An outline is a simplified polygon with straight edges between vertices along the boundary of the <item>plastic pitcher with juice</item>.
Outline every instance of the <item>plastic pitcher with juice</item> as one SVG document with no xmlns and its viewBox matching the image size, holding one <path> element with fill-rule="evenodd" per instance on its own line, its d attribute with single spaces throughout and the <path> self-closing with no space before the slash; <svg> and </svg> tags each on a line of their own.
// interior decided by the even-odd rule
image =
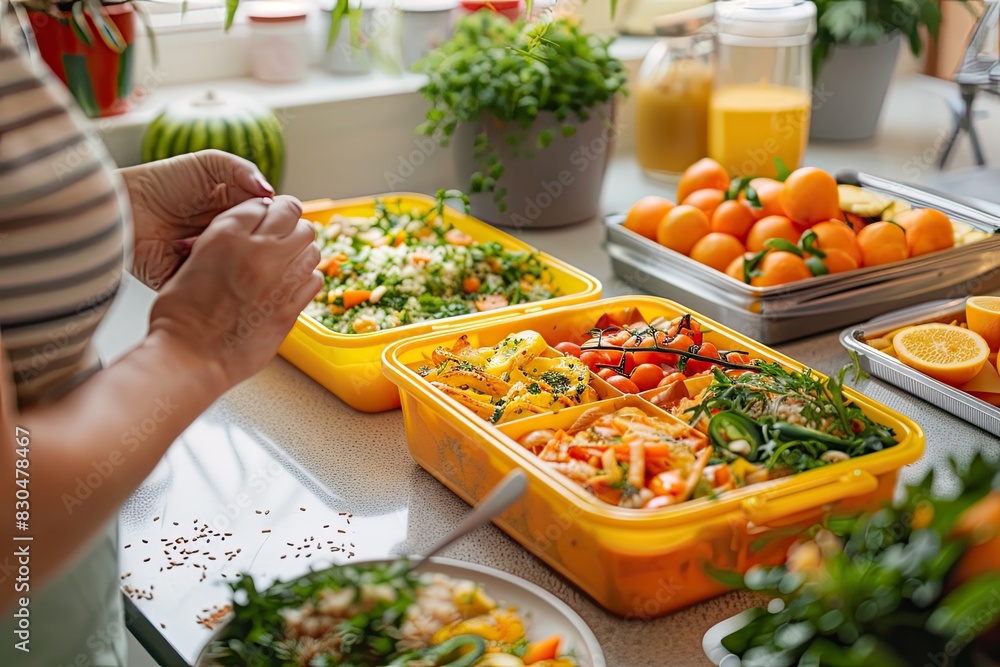
<svg viewBox="0 0 1000 667">
<path fill-rule="evenodd" d="M 731 176 L 777 176 L 775 158 L 779 157 L 789 168 L 794 169 L 801 165 L 807 142 L 811 103 L 810 95 L 799 88 L 762 83 L 758 84 L 736 84 L 716 90 L 711 99 L 709 129 L 710 142 L 708 154 L 723 165 Z"/>
<path fill-rule="evenodd" d="M 709 156 L 721 163 L 732 176 L 758 176 L 773 177 L 777 175 L 776 157 L 792 170 L 801 166 L 808 138 L 811 106 L 811 42 L 815 29 L 816 6 L 810 0 L 731 0 L 716 3 L 715 19 L 717 31 L 716 72 L 709 114 Z"/>
<path fill-rule="evenodd" d="M 636 153 L 639 164 L 647 174 L 655 177 L 683 172 L 689 165 L 705 156 L 708 149 L 708 112 L 713 83 L 713 74 L 711 58 L 713 41 L 709 35 L 682 34 L 677 33 L 656 43 L 641 66 L 636 87 Z M 686 29 L 688 25 L 682 24 L 677 30 Z"/>
</svg>

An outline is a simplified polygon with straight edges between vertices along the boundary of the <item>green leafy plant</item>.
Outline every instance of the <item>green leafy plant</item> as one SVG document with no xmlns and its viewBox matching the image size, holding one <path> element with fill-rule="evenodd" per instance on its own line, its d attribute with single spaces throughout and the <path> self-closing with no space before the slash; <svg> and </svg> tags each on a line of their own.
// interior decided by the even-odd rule
<svg viewBox="0 0 1000 667">
<path fill-rule="evenodd" d="M 574 121 L 587 121 L 592 109 L 611 100 L 616 93 L 624 89 L 626 74 L 622 63 L 609 53 L 610 40 L 587 34 L 572 19 L 546 17 L 528 22 L 521 20 L 513 22 L 491 11 L 481 11 L 459 20 L 454 36 L 415 66 L 429 78 L 420 91 L 431 104 L 425 121 L 416 131 L 429 136 L 437 136 L 445 146 L 459 125 L 490 116 L 504 124 L 506 145 L 518 150 L 544 149 L 554 140 L 553 132 L 541 132 L 534 147 L 524 147 L 526 131 L 541 113 L 551 112 L 560 123 L 562 136 L 572 136 L 576 131 Z M 471 178 L 470 192 L 492 192 L 500 209 L 504 210 L 505 189 L 498 185 L 505 168 L 484 131 L 474 140 L 475 157 L 480 168 Z"/>
<path fill-rule="evenodd" d="M 912 52 L 915 56 L 921 53 L 923 44 L 922 29 L 925 28 L 932 38 L 936 39 L 942 18 L 938 0 L 813 0 L 817 7 L 818 28 L 813 47 L 813 74 L 817 75 L 832 45 L 861 45 L 874 43 L 899 31 L 907 37 Z"/>
<path fill-rule="evenodd" d="M 1000 620 L 997 612 L 1000 595 L 1000 574 L 992 567 L 984 569 L 998 529 L 995 522 L 1000 465 L 978 456 L 965 468 L 952 464 L 963 490 L 956 496 L 943 497 L 933 494 L 934 472 L 906 491 L 905 498 L 893 506 L 861 515 L 830 517 L 790 552 L 786 566 L 751 568 L 742 580 L 746 588 L 779 598 L 781 604 L 753 610 L 748 624 L 721 640 L 724 647 L 741 658 L 741 664 L 750 667 L 765 665 L 820 665 L 862 667 L 900 667 L 929 664 L 945 667 L 966 667 L 977 664 L 970 654 L 993 649 L 984 639 Z M 739 585 L 730 572 L 724 580 Z M 969 551 L 981 550 L 974 558 Z"/>
</svg>

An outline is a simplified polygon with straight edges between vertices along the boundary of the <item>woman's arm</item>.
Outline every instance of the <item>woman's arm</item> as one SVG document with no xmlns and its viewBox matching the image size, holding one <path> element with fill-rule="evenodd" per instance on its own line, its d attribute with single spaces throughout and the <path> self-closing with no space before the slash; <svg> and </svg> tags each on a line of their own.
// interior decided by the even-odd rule
<svg viewBox="0 0 1000 667">
<path fill-rule="evenodd" d="M 1 475 L 5 497 L 1 506 L 8 508 L 0 517 L 6 535 L 31 536 L 31 583 L 37 586 L 86 546 L 149 473 L 174 439 L 228 387 L 218 370 L 160 331 L 149 336 L 133 351 L 59 400 L 18 412 L 10 405 L 0 421 Z M 15 474 L 18 435 L 28 439 L 26 488 L 30 492 L 28 530 L 18 530 L 15 522 L 17 484 Z M 13 586 L 4 586 L 3 601 L 8 604 L 14 592 Z M 7 374 L 2 379 L 6 399 L 13 391 Z"/>
<path fill-rule="evenodd" d="M 60 399 L 18 412 L 13 406 L 9 368 L 0 379 L 0 391 L 5 407 L 0 422 L 0 539 L 12 546 L 14 536 L 32 535 L 31 582 L 34 587 L 44 582 L 87 544 L 149 473 L 174 439 L 223 392 L 256 372 L 271 359 L 298 314 L 318 290 L 322 279 L 314 272 L 319 256 L 310 224 L 299 220 L 300 204 L 290 198 L 249 200 L 217 218 L 196 243 L 189 258 L 159 295 L 150 316 L 150 334 L 140 346 Z M 29 432 L 29 530 L 18 530 L 15 521 L 17 446 L 14 434 L 19 427 Z M 18 596 L 10 579 L 0 588 L 0 608 L 7 608 Z M 248 331 L 247 320 L 262 323 Z"/>
</svg>

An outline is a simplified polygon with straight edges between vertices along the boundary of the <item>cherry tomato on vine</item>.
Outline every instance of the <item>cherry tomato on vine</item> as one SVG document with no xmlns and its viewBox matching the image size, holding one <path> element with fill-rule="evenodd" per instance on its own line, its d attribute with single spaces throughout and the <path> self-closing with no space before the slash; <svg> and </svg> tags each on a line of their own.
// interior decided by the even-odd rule
<svg viewBox="0 0 1000 667">
<path fill-rule="evenodd" d="M 684 373 L 676 371 L 671 373 L 665 374 L 657 386 L 660 387 L 665 387 L 679 381 L 683 381 L 688 378 Z"/>
<path fill-rule="evenodd" d="M 610 378 L 614 377 L 619 375 L 616 370 L 609 368 L 602 368 L 597 371 L 598 376 L 605 380 L 610 380 Z"/>
<path fill-rule="evenodd" d="M 629 378 L 619 375 L 617 375 L 607 380 L 609 384 L 623 393 L 628 394 L 635 394 L 639 393 L 639 389 Z"/>
<path fill-rule="evenodd" d="M 565 355 L 579 358 L 582 351 L 580 346 L 570 342 L 559 342 L 554 348 Z"/>
<path fill-rule="evenodd" d="M 655 388 L 664 376 L 662 371 L 658 365 L 647 363 L 636 366 L 629 377 L 640 391 L 644 391 Z"/>
</svg>

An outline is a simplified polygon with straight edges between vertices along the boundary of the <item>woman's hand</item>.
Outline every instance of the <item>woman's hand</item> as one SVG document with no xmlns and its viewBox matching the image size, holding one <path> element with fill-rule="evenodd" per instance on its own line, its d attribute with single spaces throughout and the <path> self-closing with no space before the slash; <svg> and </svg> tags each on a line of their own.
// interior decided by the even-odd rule
<svg viewBox="0 0 1000 667">
<path fill-rule="evenodd" d="M 322 287 L 322 276 L 316 269 L 320 256 L 312 226 L 300 218 L 301 204 L 293 197 L 279 196 L 274 199 L 258 198 L 246 201 L 216 217 L 194 244 L 189 257 L 161 292 L 152 309 L 150 320 L 150 336 L 163 336 L 182 353 L 202 357 L 219 383 L 219 393 L 251 376 L 271 360 L 299 314 Z"/>
<path fill-rule="evenodd" d="M 224 211 L 251 198 L 272 197 L 274 192 L 255 165 L 249 161 L 218 150 L 206 150 L 121 170 L 131 201 L 135 232 L 134 275 L 153 289 L 159 290 L 175 273 L 190 253 L 194 241 L 215 217 Z"/>
</svg>

